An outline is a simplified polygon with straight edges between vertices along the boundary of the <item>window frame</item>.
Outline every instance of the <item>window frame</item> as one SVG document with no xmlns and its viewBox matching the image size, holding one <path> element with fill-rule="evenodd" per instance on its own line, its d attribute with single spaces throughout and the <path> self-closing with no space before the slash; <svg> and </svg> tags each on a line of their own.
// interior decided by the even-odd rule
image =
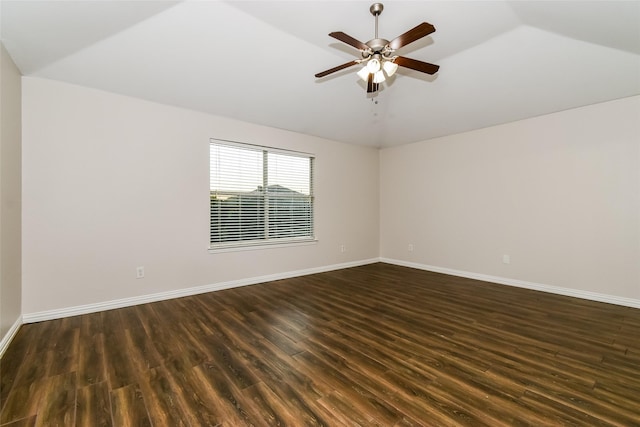
<svg viewBox="0 0 640 427">
<path fill-rule="evenodd" d="M 313 244 L 317 242 L 315 235 L 315 207 L 314 184 L 315 155 L 309 153 L 285 149 L 214 138 L 209 139 L 209 156 L 210 160 L 209 171 L 210 180 L 209 193 L 210 197 L 209 212 L 209 253 L 221 252 L 297 246 Z M 262 184 L 254 191 L 244 193 L 260 199 L 264 210 L 259 220 L 263 221 L 265 225 L 262 237 L 257 239 L 245 240 L 240 239 L 231 241 L 213 242 L 212 237 L 214 231 L 212 202 L 215 190 L 212 189 L 213 171 L 211 160 L 213 158 L 212 151 L 214 146 L 225 146 L 243 150 L 261 153 L 263 165 L 262 174 Z M 308 217 L 310 233 L 308 235 L 291 237 L 269 237 L 268 217 L 274 212 L 270 207 L 269 200 L 275 196 L 269 189 L 269 173 L 266 162 L 269 154 L 307 159 L 309 163 L 308 179 L 309 191 L 308 195 L 296 192 L 302 196 L 292 196 L 291 200 L 297 199 L 308 201 L 310 206 Z M 223 192 L 216 195 L 226 195 L 233 192 Z M 237 196 L 243 192 L 237 192 L 233 194 Z M 270 186 L 280 185 L 276 183 Z"/>
</svg>

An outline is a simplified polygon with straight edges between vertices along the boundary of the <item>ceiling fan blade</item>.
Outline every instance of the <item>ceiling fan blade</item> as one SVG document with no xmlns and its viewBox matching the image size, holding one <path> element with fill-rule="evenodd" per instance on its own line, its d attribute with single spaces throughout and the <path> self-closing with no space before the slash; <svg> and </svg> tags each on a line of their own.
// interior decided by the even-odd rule
<svg viewBox="0 0 640 427">
<path fill-rule="evenodd" d="M 328 35 L 334 38 L 360 50 L 366 50 L 370 48 L 367 45 L 352 37 L 348 35 L 343 32 L 333 32 Z"/>
<path fill-rule="evenodd" d="M 320 78 L 328 75 L 341 70 L 352 66 L 358 64 L 358 61 L 354 60 L 349 62 L 348 62 L 335 67 L 319 73 L 315 74 L 315 78 Z"/>
<path fill-rule="evenodd" d="M 400 56 L 397 56 L 394 61 L 398 65 L 418 71 L 429 74 L 435 74 L 439 70 L 439 66 L 437 65 L 413 59 Z"/>
<path fill-rule="evenodd" d="M 413 42 L 434 32 L 436 27 L 428 23 L 424 22 L 401 35 L 396 38 L 389 43 L 389 47 L 394 50 L 398 49 Z"/>
<path fill-rule="evenodd" d="M 368 77 L 367 84 L 367 93 L 372 93 L 377 91 L 379 86 L 379 84 L 373 82 L 373 74 L 370 73 Z"/>
</svg>

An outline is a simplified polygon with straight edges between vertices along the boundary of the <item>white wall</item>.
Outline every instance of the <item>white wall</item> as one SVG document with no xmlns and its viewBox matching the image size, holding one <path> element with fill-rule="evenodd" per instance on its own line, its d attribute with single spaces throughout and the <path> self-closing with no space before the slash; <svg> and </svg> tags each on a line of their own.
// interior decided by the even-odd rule
<svg viewBox="0 0 640 427">
<path fill-rule="evenodd" d="M 23 313 L 32 314 L 261 276 L 360 262 L 378 257 L 378 151 L 218 117 L 44 79 L 24 77 L 23 85 Z M 209 141 L 211 137 L 315 153 L 316 234 L 319 241 L 316 245 L 212 254 L 208 253 L 208 217 L 209 213 L 208 172 Z M 145 279 L 135 279 L 136 266 L 145 266 Z M 339 252 L 340 244 L 346 244 L 347 252 Z"/>
<path fill-rule="evenodd" d="M 0 42 L 0 207 L 0 354 L 19 325 L 21 316 L 21 157 L 21 74 Z"/>
<path fill-rule="evenodd" d="M 384 150 L 380 154 L 380 183 L 381 257 L 405 263 L 519 280 L 544 285 L 640 300 L 640 97 L 632 97 L 466 133 Z M 503 264 L 503 254 L 510 255 L 510 264 Z M 408 244 L 414 244 L 413 252 L 408 251 Z"/>
</svg>

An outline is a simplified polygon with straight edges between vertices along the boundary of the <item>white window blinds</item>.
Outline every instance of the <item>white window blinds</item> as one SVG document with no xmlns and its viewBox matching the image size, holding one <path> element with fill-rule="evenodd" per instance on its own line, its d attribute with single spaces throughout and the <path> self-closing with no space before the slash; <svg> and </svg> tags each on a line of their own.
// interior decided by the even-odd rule
<svg viewBox="0 0 640 427">
<path fill-rule="evenodd" d="M 210 143 L 210 247 L 215 248 L 273 243 L 299 242 L 306 240 L 313 240 L 313 159 L 311 155 L 212 139 Z"/>
</svg>

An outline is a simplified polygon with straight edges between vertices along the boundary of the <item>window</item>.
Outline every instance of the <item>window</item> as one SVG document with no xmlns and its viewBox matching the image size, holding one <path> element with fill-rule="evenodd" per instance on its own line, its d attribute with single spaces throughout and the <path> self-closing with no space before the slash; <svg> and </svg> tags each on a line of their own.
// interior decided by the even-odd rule
<svg viewBox="0 0 640 427">
<path fill-rule="evenodd" d="M 308 154 L 211 139 L 210 146 L 210 249 L 232 247 L 310 241 L 314 240 L 313 225 L 313 188 L 312 183 L 314 158 Z"/>
</svg>

